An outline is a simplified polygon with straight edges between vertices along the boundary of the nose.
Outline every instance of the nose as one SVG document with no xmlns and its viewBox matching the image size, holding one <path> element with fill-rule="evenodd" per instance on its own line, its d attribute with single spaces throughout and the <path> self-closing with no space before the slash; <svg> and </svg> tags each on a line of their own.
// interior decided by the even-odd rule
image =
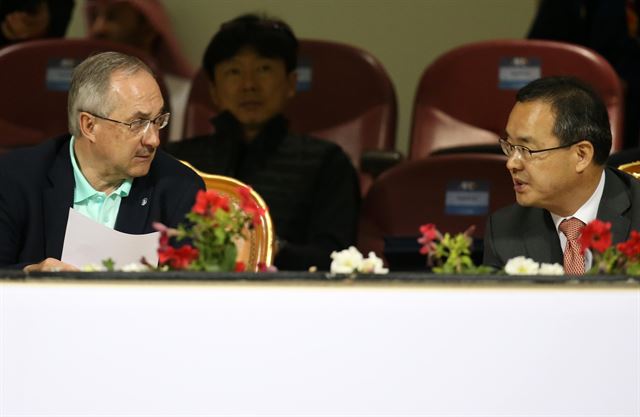
<svg viewBox="0 0 640 417">
<path fill-rule="evenodd" d="M 242 81 L 242 86 L 243 90 L 251 91 L 256 89 L 256 79 L 255 74 L 249 71 L 248 71 L 243 74 Z"/>
<path fill-rule="evenodd" d="M 142 145 L 156 149 L 160 144 L 160 130 L 154 123 L 150 123 L 146 129 L 143 133 L 142 140 Z"/>
<path fill-rule="evenodd" d="M 514 151 L 508 158 L 506 164 L 507 169 L 511 172 L 517 171 L 522 169 L 522 160 L 518 151 Z"/>
</svg>

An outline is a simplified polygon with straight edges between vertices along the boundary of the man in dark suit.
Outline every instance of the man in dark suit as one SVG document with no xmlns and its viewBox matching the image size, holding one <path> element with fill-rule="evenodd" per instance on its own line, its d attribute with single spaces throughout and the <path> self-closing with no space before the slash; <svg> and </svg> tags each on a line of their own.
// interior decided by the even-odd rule
<svg viewBox="0 0 640 417">
<path fill-rule="evenodd" d="M 191 208 L 198 190 L 205 188 L 202 180 L 191 170 L 159 150 L 159 130 L 167 125 L 170 114 L 165 112 L 162 95 L 150 69 L 137 58 L 113 52 L 107 52 L 89 57 L 75 69 L 69 93 L 68 114 L 71 136 L 65 135 L 32 148 L 15 151 L 0 157 L 0 267 L 23 267 L 27 271 L 52 270 L 72 270 L 78 267 L 60 262 L 70 206 L 103 225 L 126 233 L 141 234 L 153 231 L 152 222 L 156 221 L 175 227 Z M 105 248 L 104 258 L 109 257 L 109 249 Z"/>
<path fill-rule="evenodd" d="M 506 137 L 500 140 L 503 151 L 508 157 L 507 168 L 512 176 L 517 204 L 502 209 L 491 215 L 488 221 L 485 238 L 484 263 L 501 269 L 509 259 L 518 256 L 526 256 L 538 262 L 563 263 L 566 273 L 581 274 L 592 265 L 592 255 L 588 250 L 583 256 L 576 238 L 582 226 L 595 219 L 610 222 L 614 243 L 626 240 L 631 230 L 640 228 L 640 213 L 631 210 L 640 207 L 640 183 L 631 176 L 611 168 L 605 168 L 611 145 L 611 133 L 605 104 L 590 87 L 571 77 L 549 77 L 533 81 L 519 91 L 506 128 Z"/>
</svg>

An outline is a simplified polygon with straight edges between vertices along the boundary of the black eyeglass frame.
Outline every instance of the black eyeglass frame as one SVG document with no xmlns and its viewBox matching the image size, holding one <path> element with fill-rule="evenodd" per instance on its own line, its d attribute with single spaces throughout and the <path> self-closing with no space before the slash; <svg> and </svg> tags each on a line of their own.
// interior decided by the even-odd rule
<svg viewBox="0 0 640 417">
<path fill-rule="evenodd" d="M 537 150 L 532 150 L 526 146 L 513 144 L 504 138 L 499 138 L 499 144 L 503 152 L 507 157 L 511 157 L 516 150 L 519 150 L 519 153 L 526 159 L 531 158 L 534 154 L 549 151 L 567 148 L 572 146 L 585 140 L 584 139 L 572 142 L 568 144 L 562 145 L 555 147 Z M 511 152 L 507 152 L 507 149 L 511 149 Z M 528 156 L 524 155 L 528 154 Z"/>
<path fill-rule="evenodd" d="M 155 125 L 160 130 L 164 128 L 168 125 L 170 119 L 171 113 L 169 112 L 165 112 L 152 119 L 137 119 L 131 122 L 124 122 L 109 118 L 98 115 L 88 111 L 82 111 L 89 114 L 94 117 L 104 120 L 120 124 L 127 126 L 130 130 L 134 132 L 139 129 L 133 127 L 138 123 L 145 122 L 147 126 L 143 128 L 141 127 L 139 131 L 143 131 L 146 132 L 151 124 Z M 165 122 L 163 126 L 158 126 L 157 120 L 165 116 L 167 117 Z"/>
</svg>

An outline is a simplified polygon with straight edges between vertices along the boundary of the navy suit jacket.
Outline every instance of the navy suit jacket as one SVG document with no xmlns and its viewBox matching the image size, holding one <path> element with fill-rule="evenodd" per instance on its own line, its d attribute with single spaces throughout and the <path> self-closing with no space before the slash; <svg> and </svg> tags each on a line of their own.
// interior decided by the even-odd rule
<svg viewBox="0 0 640 417">
<path fill-rule="evenodd" d="M 502 269 L 508 260 L 517 256 L 525 256 L 538 262 L 563 264 L 563 255 L 559 238 L 550 214 L 547 210 L 533 207 L 523 207 L 516 204 L 497 211 L 489 217 L 485 233 L 483 264 Z M 597 219 L 611 223 L 612 239 L 613 244 L 627 240 L 631 230 L 640 230 L 640 181 L 627 174 L 616 169 L 606 168 L 604 189 L 597 213 Z"/>
<path fill-rule="evenodd" d="M 60 259 L 66 230 L 69 208 L 73 206 L 73 200 L 75 184 L 69 150 L 69 134 L 49 141 L 35 147 L 22 149 L 0 156 L 0 268 L 13 268 L 39 262 L 48 257 Z M 205 188 L 202 179 L 190 169 L 159 149 L 147 175 L 134 179 L 129 195 L 122 199 L 115 225 L 116 230 L 132 234 L 142 234 L 154 231 L 151 224 L 156 221 L 172 227 L 183 221 L 185 215 L 192 208 L 197 191 Z"/>
</svg>

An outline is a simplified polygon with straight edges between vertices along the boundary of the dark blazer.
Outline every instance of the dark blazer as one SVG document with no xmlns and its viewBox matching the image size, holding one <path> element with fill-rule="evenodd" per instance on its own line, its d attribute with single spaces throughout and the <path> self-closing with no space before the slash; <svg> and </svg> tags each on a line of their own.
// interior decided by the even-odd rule
<svg viewBox="0 0 640 417">
<path fill-rule="evenodd" d="M 487 223 L 484 242 L 484 264 L 501 269 L 509 259 L 518 256 L 525 256 L 539 262 L 563 264 L 563 256 L 559 238 L 549 212 L 545 209 L 530 207 L 523 207 L 516 204 L 499 210 L 490 216 Z M 601 201 L 598 209 L 597 218 L 602 221 L 611 222 L 613 243 L 625 241 L 632 230 L 640 230 L 640 182 L 627 174 L 612 168 L 605 168 L 605 185 Z"/>
<path fill-rule="evenodd" d="M 65 135 L 31 148 L 22 149 L 0 156 L 0 267 L 20 267 L 39 262 L 48 257 L 60 259 L 62 251 L 69 210 L 72 206 L 75 185 L 69 150 L 70 135 Z M 204 182 L 193 171 L 162 151 L 158 150 L 147 175 L 134 179 L 129 195 L 122 199 L 115 225 L 116 230 L 132 234 L 142 234 L 154 231 L 151 224 L 156 221 L 174 227 L 183 220 L 186 213 L 192 208 L 197 191 L 204 188 Z"/>
</svg>

